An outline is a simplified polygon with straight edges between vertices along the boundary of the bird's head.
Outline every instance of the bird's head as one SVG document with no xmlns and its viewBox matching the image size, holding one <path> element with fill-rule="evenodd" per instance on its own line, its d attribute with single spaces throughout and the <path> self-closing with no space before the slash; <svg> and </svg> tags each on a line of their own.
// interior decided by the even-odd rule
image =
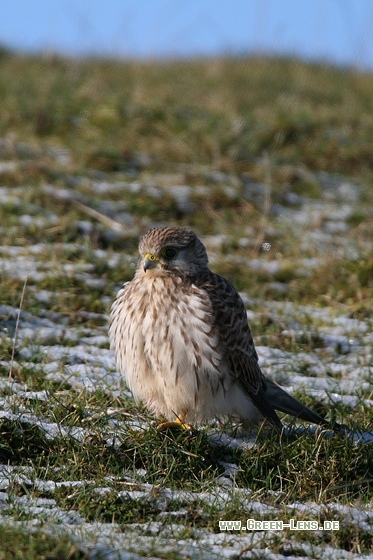
<svg viewBox="0 0 373 560">
<path fill-rule="evenodd" d="M 138 268 L 149 274 L 176 274 L 180 276 L 187 277 L 194 276 L 202 271 L 207 269 L 208 263 L 208 257 L 204 246 L 195 234 L 190 229 L 179 227 L 160 227 L 149 230 L 141 239 L 139 245 L 140 258 Z"/>
</svg>

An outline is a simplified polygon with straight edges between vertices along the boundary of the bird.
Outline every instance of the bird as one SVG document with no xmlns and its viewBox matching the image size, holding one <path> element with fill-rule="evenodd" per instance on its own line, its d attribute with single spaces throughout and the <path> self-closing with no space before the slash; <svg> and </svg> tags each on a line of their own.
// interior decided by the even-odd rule
<svg viewBox="0 0 373 560">
<path fill-rule="evenodd" d="M 330 426 L 328 421 L 293 397 L 276 383 L 265 376 L 260 368 L 243 300 L 230 282 L 209 269 L 206 248 L 194 232 L 186 227 L 163 226 L 150 229 L 139 241 L 139 257 L 134 277 L 120 288 L 111 307 L 109 322 L 110 345 L 115 354 L 118 373 L 123 375 L 136 401 L 143 402 L 149 411 L 166 420 L 160 424 L 159 428 L 179 426 L 186 427 L 226 416 L 243 427 L 244 432 L 256 430 L 265 419 L 277 430 L 283 430 L 283 425 L 276 411 L 288 414 L 298 419 L 323 426 Z"/>
</svg>

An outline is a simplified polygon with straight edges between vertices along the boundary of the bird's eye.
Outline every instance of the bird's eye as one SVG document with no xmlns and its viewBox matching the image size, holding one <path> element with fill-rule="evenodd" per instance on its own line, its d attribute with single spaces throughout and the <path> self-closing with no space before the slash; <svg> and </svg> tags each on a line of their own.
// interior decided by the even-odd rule
<svg viewBox="0 0 373 560">
<path fill-rule="evenodd" d="M 176 248 L 172 247 L 167 247 L 162 250 L 162 256 L 168 259 L 170 259 L 174 258 L 177 254 L 178 252 Z"/>
</svg>

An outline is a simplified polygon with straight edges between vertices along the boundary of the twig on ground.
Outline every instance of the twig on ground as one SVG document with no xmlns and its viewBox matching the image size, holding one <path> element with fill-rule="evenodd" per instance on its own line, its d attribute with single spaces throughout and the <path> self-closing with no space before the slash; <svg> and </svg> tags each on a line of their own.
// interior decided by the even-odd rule
<svg viewBox="0 0 373 560">
<path fill-rule="evenodd" d="M 73 202 L 81 211 L 95 219 L 114 231 L 121 233 L 127 232 L 127 228 L 120 223 L 114 220 L 92 208 L 80 202 L 81 201 L 74 200 Z"/>
</svg>

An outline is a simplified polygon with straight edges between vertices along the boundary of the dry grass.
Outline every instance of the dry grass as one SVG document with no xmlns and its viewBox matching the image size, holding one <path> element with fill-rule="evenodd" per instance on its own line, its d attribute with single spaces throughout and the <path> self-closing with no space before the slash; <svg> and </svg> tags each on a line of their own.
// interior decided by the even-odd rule
<svg viewBox="0 0 373 560">
<path fill-rule="evenodd" d="M 278 185 L 283 181 L 308 185 L 294 174 L 293 166 L 301 166 L 305 169 L 352 174 L 367 177 L 372 169 L 371 137 L 373 125 L 372 75 L 315 64 L 307 65 L 295 59 L 244 58 L 212 60 L 174 61 L 162 63 L 118 62 L 110 60 L 70 60 L 56 57 L 34 58 L 4 54 L 0 60 L 1 128 L 11 141 L 13 137 L 37 144 L 45 142 L 74 148 L 76 165 L 94 166 L 99 169 L 115 171 L 136 165 L 136 155 L 146 153 L 151 159 L 153 169 L 171 169 L 176 163 L 189 165 L 192 178 L 203 165 L 230 172 L 247 172 L 262 180 L 264 171 L 258 158 L 268 151 L 275 166 L 272 176 L 273 184 Z"/>
</svg>

